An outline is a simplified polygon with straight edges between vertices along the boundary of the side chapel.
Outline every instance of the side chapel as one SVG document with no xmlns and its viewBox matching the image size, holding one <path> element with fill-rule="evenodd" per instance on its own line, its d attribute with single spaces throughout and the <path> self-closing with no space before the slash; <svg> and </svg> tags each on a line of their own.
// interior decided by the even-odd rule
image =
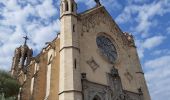
<svg viewBox="0 0 170 100">
<path fill-rule="evenodd" d="M 27 37 L 25 37 L 25 43 L 16 49 L 14 54 L 11 72 L 12 75 L 17 78 L 21 85 L 19 94 L 18 95 L 18 100 L 151 100 L 145 80 L 144 75 L 137 52 L 133 37 L 131 34 L 122 31 L 105 8 L 100 2 L 99 0 L 95 0 L 96 6 L 81 13 L 77 13 L 77 3 L 73 0 L 61 0 L 60 11 L 60 17 L 61 27 L 60 32 L 53 41 L 47 42 L 47 46 L 43 48 L 40 54 L 34 57 L 33 56 L 33 50 L 26 44 Z"/>
</svg>

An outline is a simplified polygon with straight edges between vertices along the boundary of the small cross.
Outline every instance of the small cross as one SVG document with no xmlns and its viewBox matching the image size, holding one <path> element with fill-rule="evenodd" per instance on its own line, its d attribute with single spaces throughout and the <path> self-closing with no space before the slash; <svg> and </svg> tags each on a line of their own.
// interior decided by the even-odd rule
<svg viewBox="0 0 170 100">
<path fill-rule="evenodd" d="M 95 0 L 95 1 L 98 7 L 99 6 L 101 5 L 100 0 Z"/>
<path fill-rule="evenodd" d="M 25 40 L 24 45 L 26 45 L 27 41 L 28 40 L 29 40 L 28 36 L 26 35 L 27 36 L 23 37 Z"/>
</svg>

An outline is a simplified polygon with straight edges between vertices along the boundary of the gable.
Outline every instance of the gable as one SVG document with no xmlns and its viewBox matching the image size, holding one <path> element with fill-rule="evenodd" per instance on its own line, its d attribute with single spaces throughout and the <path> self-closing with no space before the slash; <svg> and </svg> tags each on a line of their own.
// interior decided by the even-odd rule
<svg viewBox="0 0 170 100">
<path fill-rule="evenodd" d="M 101 84 L 106 85 L 108 85 L 106 73 L 110 73 L 111 68 L 114 66 L 119 69 L 120 75 L 123 80 L 123 84 L 124 83 L 129 85 L 133 83 L 135 84 L 134 81 L 131 83 L 127 83 L 125 79 L 126 79 L 124 73 L 126 72 L 126 68 L 127 69 L 131 70 L 132 66 L 128 57 L 128 49 L 129 51 L 128 45 L 125 44 L 129 41 L 125 41 L 128 39 L 127 38 L 125 35 L 120 29 L 111 16 L 106 10 L 103 6 L 95 8 L 94 8 L 90 10 L 79 15 L 79 23 L 81 28 L 79 29 L 80 37 L 80 50 L 81 54 L 80 56 L 81 62 L 80 60 L 81 73 L 86 73 L 87 75 L 87 79 L 90 81 Z M 102 34 L 108 37 L 112 41 L 116 48 L 118 55 L 117 59 L 115 64 L 110 63 L 106 58 L 105 60 L 104 54 L 101 54 L 98 47 L 96 42 L 96 38 Z M 134 87 L 133 86 L 130 90 L 129 88 L 129 86 L 127 90 L 129 90 L 135 91 L 136 88 Z M 98 76 L 100 76 L 100 79 L 97 79 Z M 127 85 L 122 85 L 125 86 Z"/>
<path fill-rule="evenodd" d="M 82 26 L 82 33 L 85 33 L 90 31 L 90 30 L 95 28 L 95 26 L 97 26 L 102 23 L 106 25 L 107 25 L 108 29 L 109 27 L 110 32 L 111 32 L 118 36 L 118 37 L 122 37 L 123 34 L 121 30 L 114 20 L 113 21 L 112 17 L 107 11 L 104 7 L 105 6 L 99 6 L 101 7 L 96 7 L 83 13 L 79 15 L 81 20 Z"/>
</svg>

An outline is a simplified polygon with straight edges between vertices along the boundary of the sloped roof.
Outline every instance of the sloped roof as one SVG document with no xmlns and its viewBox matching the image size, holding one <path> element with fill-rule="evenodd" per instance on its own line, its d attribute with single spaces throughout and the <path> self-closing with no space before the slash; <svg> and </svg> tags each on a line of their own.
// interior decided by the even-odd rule
<svg viewBox="0 0 170 100">
<path fill-rule="evenodd" d="M 90 15 L 97 12 L 101 10 L 109 17 L 110 17 L 110 18 L 115 25 L 116 25 L 118 29 L 122 32 L 122 31 L 117 24 L 113 18 L 110 14 L 106 9 L 105 7 L 101 5 L 102 6 L 96 6 L 92 8 L 78 14 L 79 18 L 82 19 L 87 16 L 91 16 Z"/>
<path fill-rule="evenodd" d="M 96 10 L 100 8 L 103 8 L 105 6 L 96 6 L 92 8 L 87 10 L 80 13 L 78 14 L 80 15 L 83 16 L 81 15 L 87 14 Z"/>
</svg>

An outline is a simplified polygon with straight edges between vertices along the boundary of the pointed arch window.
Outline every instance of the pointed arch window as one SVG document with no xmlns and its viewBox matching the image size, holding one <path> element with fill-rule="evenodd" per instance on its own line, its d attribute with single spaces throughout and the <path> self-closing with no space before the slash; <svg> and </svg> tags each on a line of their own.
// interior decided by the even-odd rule
<svg viewBox="0 0 170 100">
<path fill-rule="evenodd" d="M 65 10 L 68 11 L 69 9 L 68 5 L 68 1 L 65 1 Z"/>
<path fill-rule="evenodd" d="M 62 13 L 63 11 L 63 3 L 61 3 L 61 9 L 60 7 Z"/>
<path fill-rule="evenodd" d="M 91 100 L 101 100 L 101 98 L 97 95 Z"/>
<path fill-rule="evenodd" d="M 74 3 L 72 3 L 72 12 L 74 12 Z"/>
</svg>

